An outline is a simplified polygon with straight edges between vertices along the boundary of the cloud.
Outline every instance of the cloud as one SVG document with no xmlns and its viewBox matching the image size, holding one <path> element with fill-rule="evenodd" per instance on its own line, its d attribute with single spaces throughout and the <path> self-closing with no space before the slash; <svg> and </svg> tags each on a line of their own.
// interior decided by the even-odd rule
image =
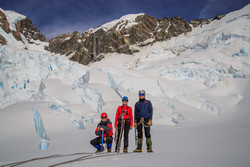
<svg viewBox="0 0 250 167">
<path fill-rule="evenodd" d="M 215 8 L 218 8 L 219 4 L 219 1 L 217 0 L 207 0 L 206 4 L 205 5 L 200 12 L 199 17 L 200 18 L 205 18 L 207 19 L 212 17 L 214 17 L 210 15 L 212 15 L 216 16 L 214 14 Z"/>
<path fill-rule="evenodd" d="M 201 18 L 207 18 L 205 19 L 211 18 L 218 14 L 223 15 L 233 11 L 238 10 L 248 4 L 249 4 L 249 0 L 207 0 L 204 6 L 201 10 L 199 16 Z"/>
</svg>

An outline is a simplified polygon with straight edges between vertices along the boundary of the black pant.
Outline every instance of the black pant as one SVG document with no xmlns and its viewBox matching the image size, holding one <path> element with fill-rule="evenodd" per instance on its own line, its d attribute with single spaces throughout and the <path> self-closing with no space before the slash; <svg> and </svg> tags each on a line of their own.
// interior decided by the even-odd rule
<svg viewBox="0 0 250 167">
<path fill-rule="evenodd" d="M 151 128 L 147 125 L 149 120 L 150 119 L 146 118 L 144 120 L 144 125 L 145 123 L 144 129 L 145 137 L 147 138 L 151 138 L 150 129 Z M 143 126 L 141 122 L 140 124 L 140 119 L 138 119 L 136 120 L 138 127 L 137 125 L 138 137 L 139 138 L 141 139 L 143 136 L 142 128 Z"/>
<path fill-rule="evenodd" d="M 129 138 L 128 140 L 130 128 L 130 121 L 128 118 L 126 121 L 125 119 L 124 132 L 124 148 L 128 148 Z M 118 135 L 117 137 L 116 150 L 118 146 L 118 143 L 121 131 L 121 121 L 119 121 L 118 124 Z"/>
<path fill-rule="evenodd" d="M 90 144 L 94 146 L 96 145 L 100 145 L 102 142 L 102 137 L 98 137 L 90 141 Z M 107 137 L 106 140 L 103 141 L 103 143 L 110 144 L 112 143 L 113 139 L 112 137 Z"/>
</svg>

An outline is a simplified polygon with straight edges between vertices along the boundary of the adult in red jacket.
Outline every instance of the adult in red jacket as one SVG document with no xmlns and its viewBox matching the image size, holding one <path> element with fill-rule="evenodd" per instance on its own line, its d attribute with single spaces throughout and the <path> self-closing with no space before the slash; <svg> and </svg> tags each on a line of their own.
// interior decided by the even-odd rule
<svg viewBox="0 0 250 167">
<path fill-rule="evenodd" d="M 112 123 L 108 117 L 106 113 L 102 113 L 101 116 L 101 120 L 99 124 L 97 126 L 95 133 L 98 137 L 94 139 L 89 142 L 98 150 L 95 152 L 102 152 L 104 148 L 101 146 L 102 140 L 102 132 L 104 132 L 104 139 L 103 143 L 106 143 L 107 145 L 107 151 L 110 152 L 111 152 L 112 143 L 113 139 L 112 134 L 113 136 L 113 132 Z"/>
<path fill-rule="evenodd" d="M 128 107 L 128 97 L 124 96 L 122 99 L 122 106 L 119 106 L 116 113 L 115 123 L 115 127 L 118 131 L 116 143 L 116 150 L 114 151 L 118 152 L 120 151 L 118 147 L 118 143 L 119 139 L 122 134 L 120 136 L 122 121 L 120 120 L 124 120 L 124 147 L 123 152 L 128 152 L 127 147 L 128 149 L 128 142 L 129 130 L 133 128 L 133 118 L 132 109 L 129 105 Z"/>
</svg>

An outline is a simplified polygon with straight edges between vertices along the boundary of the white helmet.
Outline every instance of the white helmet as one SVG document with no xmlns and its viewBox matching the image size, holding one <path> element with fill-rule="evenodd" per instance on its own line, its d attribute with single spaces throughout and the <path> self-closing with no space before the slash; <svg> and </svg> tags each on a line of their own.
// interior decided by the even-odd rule
<svg viewBox="0 0 250 167">
<path fill-rule="evenodd" d="M 141 90 L 137 93 L 140 95 L 141 94 L 147 95 L 146 94 L 145 90 Z"/>
</svg>

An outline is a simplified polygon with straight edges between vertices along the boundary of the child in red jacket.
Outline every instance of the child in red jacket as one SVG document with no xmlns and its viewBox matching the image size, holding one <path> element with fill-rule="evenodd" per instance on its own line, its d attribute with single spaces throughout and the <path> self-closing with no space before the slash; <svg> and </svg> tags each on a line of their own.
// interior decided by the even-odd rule
<svg viewBox="0 0 250 167">
<path fill-rule="evenodd" d="M 104 150 L 103 146 L 99 145 L 102 143 L 102 132 L 104 132 L 103 138 L 104 138 L 103 144 L 104 143 L 108 144 L 107 145 L 107 151 L 110 152 L 111 152 L 112 143 L 113 137 L 112 138 L 113 132 L 112 123 L 108 117 L 106 113 L 102 113 L 101 116 L 101 120 L 99 124 L 97 126 L 95 133 L 98 137 L 94 139 L 89 142 L 98 150 L 95 152 L 102 152 Z"/>
<path fill-rule="evenodd" d="M 129 105 L 128 107 L 128 97 L 124 96 L 122 99 L 122 101 L 123 105 L 118 107 L 116 114 L 115 123 L 115 127 L 118 131 L 118 133 L 116 143 L 116 147 L 115 152 L 119 152 L 120 151 L 118 147 L 118 143 L 119 139 L 122 134 L 120 135 L 122 123 L 121 120 L 123 120 L 124 126 L 124 147 L 123 152 L 128 152 L 127 147 L 128 149 L 128 142 L 129 130 L 132 129 L 133 125 L 133 118 L 132 109 Z"/>
</svg>

